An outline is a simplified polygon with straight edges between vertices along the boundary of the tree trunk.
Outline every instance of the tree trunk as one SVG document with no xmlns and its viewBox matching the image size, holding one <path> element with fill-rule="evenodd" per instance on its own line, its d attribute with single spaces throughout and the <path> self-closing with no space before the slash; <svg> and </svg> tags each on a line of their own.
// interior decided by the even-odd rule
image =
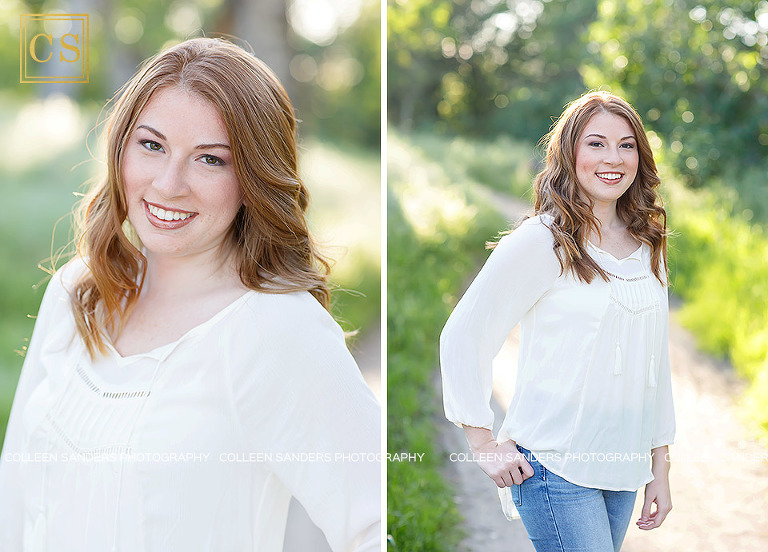
<svg viewBox="0 0 768 552">
<path fill-rule="evenodd" d="M 254 54 L 268 65 L 276 74 L 291 96 L 293 91 L 289 71 L 289 64 L 292 54 L 288 41 L 288 26 L 286 14 L 286 0 L 230 0 L 231 30 L 227 31 L 237 38 L 247 41 L 253 49 Z"/>
</svg>

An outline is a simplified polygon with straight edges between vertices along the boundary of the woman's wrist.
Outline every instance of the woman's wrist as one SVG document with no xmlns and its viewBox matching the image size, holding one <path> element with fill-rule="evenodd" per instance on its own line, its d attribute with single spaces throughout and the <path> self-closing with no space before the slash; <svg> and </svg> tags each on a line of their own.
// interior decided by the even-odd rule
<svg viewBox="0 0 768 552">
<path fill-rule="evenodd" d="M 492 431 L 486 428 L 483 428 L 463 425 L 463 427 L 467 441 L 471 450 L 473 451 L 477 450 L 490 443 L 495 441 Z"/>
<path fill-rule="evenodd" d="M 670 469 L 669 454 L 668 446 L 664 446 L 658 447 L 651 450 L 652 456 L 652 464 L 651 469 L 652 473 L 655 477 L 668 475 Z"/>
</svg>

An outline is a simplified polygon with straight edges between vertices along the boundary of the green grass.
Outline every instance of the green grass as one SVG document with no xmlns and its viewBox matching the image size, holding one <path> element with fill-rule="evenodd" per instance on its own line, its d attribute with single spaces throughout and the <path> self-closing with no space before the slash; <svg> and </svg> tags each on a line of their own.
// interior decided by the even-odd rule
<svg viewBox="0 0 768 552">
<path fill-rule="evenodd" d="M 528 199 L 532 198 L 532 178 L 536 171 L 537 160 L 530 146 L 514 141 L 508 137 L 501 136 L 488 140 L 481 140 L 458 136 L 449 138 L 429 133 L 418 133 L 413 135 L 412 141 L 426 158 L 441 165 L 446 173 L 456 182 L 470 181 L 478 182 L 497 191 Z"/>
<path fill-rule="evenodd" d="M 757 426 L 762 443 L 768 446 L 768 236 L 763 227 L 733 215 L 733 205 L 720 195 L 706 190 L 688 191 L 678 184 L 670 187 L 668 211 L 670 215 L 670 224 L 676 234 L 670 242 L 670 264 L 674 292 L 684 300 L 680 316 L 681 323 L 693 332 L 701 349 L 717 356 L 729 359 L 738 374 L 749 382 L 749 389 L 741 401 L 746 419 Z"/>
<path fill-rule="evenodd" d="M 421 139 L 401 137 L 390 130 L 388 141 L 388 284 L 387 307 L 388 346 L 388 452 L 424 453 L 423 462 L 388 462 L 388 549 L 409 552 L 455 550 L 462 537 L 461 519 L 454 501 L 454 491 L 441 473 L 447 457 L 434 441 L 439 424 L 447 424 L 432 386 L 432 378 L 438 366 L 438 335 L 455 303 L 467 277 L 486 256 L 483 243 L 504 228 L 504 219 L 472 192 L 473 180 L 448 170 L 422 149 Z"/>
<path fill-rule="evenodd" d="M 36 108 L 10 98 L 0 109 L 0 142 L 13 153 L 0 159 L 0 189 L 4 199 L 0 208 L 0 308 L 0 436 L 4 435 L 13 396 L 23 361 L 21 354 L 32 332 L 34 321 L 30 316 L 37 313 L 48 275 L 37 267 L 39 263 L 48 264 L 50 255 L 71 240 L 71 208 L 76 199 L 73 193 L 101 167 L 91 158 L 85 146 L 85 133 L 95 122 L 99 108 L 65 105 L 62 111 L 71 115 L 59 119 L 50 104 L 38 104 Z M 309 138 L 300 153 L 301 168 L 312 198 L 310 204 L 310 226 L 328 248 L 327 253 L 337 261 L 332 274 L 333 284 L 339 288 L 333 295 L 333 311 L 345 330 L 359 330 L 362 335 L 370 328 L 377 328 L 380 317 L 380 164 L 378 152 L 353 151 Z M 69 132 L 78 134 L 63 144 L 55 141 L 57 135 Z M 31 131 L 18 131 L 28 125 L 40 125 Z M 55 238 L 52 244 L 53 227 L 60 219 Z M 93 135 L 88 142 L 93 149 L 96 141 Z M 58 120 L 56 128 L 45 127 Z"/>
</svg>

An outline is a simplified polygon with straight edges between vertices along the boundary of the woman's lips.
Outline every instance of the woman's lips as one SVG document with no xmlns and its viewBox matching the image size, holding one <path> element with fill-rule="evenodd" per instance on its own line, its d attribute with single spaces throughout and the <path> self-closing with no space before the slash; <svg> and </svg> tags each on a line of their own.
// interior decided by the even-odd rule
<svg viewBox="0 0 768 552">
<path fill-rule="evenodd" d="M 159 205 L 151 204 L 145 200 L 144 203 L 146 217 L 152 225 L 160 229 L 177 229 L 188 225 L 198 214 L 186 211 L 177 211 L 163 208 Z M 166 220 L 160 217 L 170 212 L 174 214 L 178 213 L 180 217 L 186 218 L 177 218 L 173 220 Z"/>
<path fill-rule="evenodd" d="M 609 185 L 614 185 L 622 181 L 624 174 L 619 172 L 604 172 L 602 173 L 595 173 L 596 177 L 601 181 Z"/>
</svg>

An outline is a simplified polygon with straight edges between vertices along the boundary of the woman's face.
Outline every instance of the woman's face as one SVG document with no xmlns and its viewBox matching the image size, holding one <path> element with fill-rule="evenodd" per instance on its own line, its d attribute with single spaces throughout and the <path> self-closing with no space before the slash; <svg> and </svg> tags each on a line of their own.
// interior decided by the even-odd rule
<svg viewBox="0 0 768 552">
<path fill-rule="evenodd" d="M 122 174 L 129 218 L 149 256 L 158 255 L 181 257 L 216 250 L 222 246 L 242 202 L 241 189 L 235 173 L 226 127 L 216 107 L 202 98 L 190 95 L 180 88 L 172 87 L 155 92 L 138 118 L 135 129 L 128 137 L 122 160 Z"/>
<path fill-rule="evenodd" d="M 589 120 L 577 142 L 575 150 L 576 171 L 580 192 L 596 203 L 613 203 L 624 194 L 636 177 L 639 160 L 636 137 L 630 125 L 623 117 L 605 112 L 598 112 Z"/>
</svg>

